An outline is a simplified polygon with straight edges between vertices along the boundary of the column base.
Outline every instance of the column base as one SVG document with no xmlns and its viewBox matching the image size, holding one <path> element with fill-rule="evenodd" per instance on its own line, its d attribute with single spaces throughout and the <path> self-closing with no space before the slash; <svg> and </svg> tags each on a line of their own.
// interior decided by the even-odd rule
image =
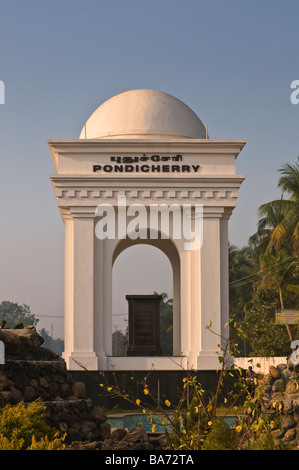
<svg viewBox="0 0 299 470">
<path fill-rule="evenodd" d="M 165 357 L 157 356 L 122 357 L 104 356 L 98 357 L 95 353 L 77 352 L 67 353 L 63 352 L 62 357 L 65 361 L 68 370 L 86 370 L 90 371 L 105 370 L 180 370 L 218 370 L 222 365 L 219 361 L 218 355 L 213 354 L 209 352 L 202 352 L 198 355 Z M 234 361 L 232 357 L 228 366 Z"/>
<path fill-rule="evenodd" d="M 61 357 L 65 360 L 68 371 L 69 370 L 99 370 L 99 361 L 97 355 L 93 352 L 74 352 L 70 353 L 64 352 Z"/>
</svg>

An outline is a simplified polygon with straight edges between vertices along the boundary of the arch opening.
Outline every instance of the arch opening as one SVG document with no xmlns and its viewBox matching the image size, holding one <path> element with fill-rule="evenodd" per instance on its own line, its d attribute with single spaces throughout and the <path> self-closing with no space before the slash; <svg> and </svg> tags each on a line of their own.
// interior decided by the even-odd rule
<svg viewBox="0 0 299 470">
<path fill-rule="evenodd" d="M 173 356 L 178 348 L 176 333 L 179 326 L 179 287 L 179 258 L 174 245 L 170 240 L 131 240 L 127 238 L 120 241 L 114 251 L 112 277 L 112 356 L 126 356 L 126 350 L 128 339 L 128 303 L 125 295 L 151 295 L 155 293 L 162 294 L 162 299 L 160 303 L 160 340 L 163 356 Z"/>
</svg>

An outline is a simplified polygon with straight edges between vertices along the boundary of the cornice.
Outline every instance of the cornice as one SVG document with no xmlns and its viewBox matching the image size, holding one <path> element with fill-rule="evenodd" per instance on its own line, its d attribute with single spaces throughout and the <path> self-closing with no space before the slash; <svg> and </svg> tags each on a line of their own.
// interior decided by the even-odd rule
<svg viewBox="0 0 299 470">
<path fill-rule="evenodd" d="M 49 139 L 48 144 L 51 154 L 58 153 L 70 153 L 74 154 L 83 152 L 87 154 L 96 153 L 104 153 L 118 150 L 119 152 L 130 151 L 139 152 L 143 153 L 145 150 L 162 151 L 168 152 L 174 150 L 176 153 L 185 152 L 203 151 L 208 152 L 215 151 L 222 153 L 232 152 L 237 156 L 246 144 L 246 139 L 174 139 L 169 141 L 140 139 L 80 139 Z"/>
<path fill-rule="evenodd" d="M 110 175 L 84 174 L 83 175 L 75 174 L 70 175 L 64 174 L 50 174 L 50 180 L 56 184 L 77 185 L 79 184 L 88 186 L 92 185 L 113 184 L 120 186 L 142 185 L 143 186 L 147 184 L 152 185 L 172 185 L 176 186 L 181 185 L 202 185 L 214 183 L 219 184 L 240 184 L 245 180 L 245 175 L 203 175 L 191 177 L 178 177 L 180 176 L 172 177 L 171 176 L 165 177 L 158 177 L 154 175 L 140 176 L 138 177 L 129 175 L 124 178 L 120 176 L 118 177 Z"/>
</svg>

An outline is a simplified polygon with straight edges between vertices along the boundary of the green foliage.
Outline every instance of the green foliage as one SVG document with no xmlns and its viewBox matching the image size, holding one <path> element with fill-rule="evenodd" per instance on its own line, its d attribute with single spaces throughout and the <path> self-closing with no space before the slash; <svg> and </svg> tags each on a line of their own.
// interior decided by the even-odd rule
<svg viewBox="0 0 299 470">
<path fill-rule="evenodd" d="M 203 448 L 203 443 L 208 431 L 210 419 L 209 414 L 205 412 L 203 405 L 196 395 L 199 393 L 204 393 L 200 385 L 190 378 L 190 379 L 185 382 L 185 386 L 189 388 L 189 391 L 196 392 L 193 397 L 190 404 L 185 408 L 180 408 L 174 410 L 174 414 L 171 420 L 172 426 L 171 432 L 165 431 L 165 435 L 168 443 L 171 449 L 177 449 L 184 450 L 193 449 L 198 450 Z M 192 383 L 191 389 L 190 391 L 189 382 Z M 194 385 L 196 389 L 191 390 Z"/>
<path fill-rule="evenodd" d="M 45 328 L 42 328 L 39 332 L 39 334 L 43 337 L 44 341 L 43 346 L 44 347 L 56 353 L 56 354 L 61 356 L 64 349 L 64 341 L 58 338 L 57 339 L 53 339 Z"/>
<path fill-rule="evenodd" d="M 265 390 L 258 385 L 253 398 L 242 370 L 232 365 L 228 367 L 230 355 L 235 349 L 230 340 L 221 337 L 222 346 L 218 345 L 220 349 L 219 354 L 218 384 L 214 396 L 198 382 L 198 376 L 195 371 L 185 371 L 180 400 L 174 407 L 166 397 L 156 398 L 147 381 L 150 373 L 141 381 L 136 383 L 143 388 L 144 401 L 140 392 L 137 400 L 133 395 L 120 388 L 117 382 L 114 386 L 102 383 L 101 386 L 114 396 L 120 396 L 140 409 L 148 418 L 152 424 L 152 432 L 156 431 L 156 424 L 161 423 L 165 425 L 165 436 L 170 450 L 250 450 L 254 448 L 269 449 L 284 449 L 288 446 L 272 436 L 271 430 L 279 428 L 282 407 L 281 403 L 276 403 L 274 408 L 268 413 L 262 406 Z M 232 390 L 224 398 L 224 407 L 227 415 L 236 416 L 236 424 L 231 427 L 217 413 L 221 396 L 225 389 L 225 379 L 228 375 L 235 378 Z M 156 416 L 159 416 L 159 423 L 155 423 Z M 149 405 L 148 396 L 153 405 Z M 105 379 L 104 371 L 101 378 Z M 211 324 L 207 327 L 211 330 Z M 241 336 L 241 328 L 239 332 Z"/>
<path fill-rule="evenodd" d="M 247 448 L 250 450 L 290 450 L 293 448 L 291 444 L 288 444 L 284 442 L 280 439 L 275 439 L 268 430 L 258 437 L 252 440 L 247 443 Z"/>
<path fill-rule="evenodd" d="M 218 418 L 214 421 L 212 428 L 205 439 L 203 449 L 206 450 L 234 450 L 238 448 L 239 437 L 235 429 L 230 427 L 225 423 L 224 419 Z"/>
<path fill-rule="evenodd" d="M 266 288 L 258 288 L 255 293 L 251 301 L 245 306 L 245 320 L 243 323 L 243 328 L 250 340 L 251 349 L 249 351 L 252 356 L 283 356 L 289 354 L 290 350 L 290 341 L 284 325 L 279 325 L 275 323 L 275 313 L 280 307 L 279 299 L 275 289 Z M 295 335 L 297 330 L 297 326 L 290 326 Z M 292 299 L 289 300 L 291 304 Z"/>
<path fill-rule="evenodd" d="M 30 325 L 34 326 L 39 322 L 31 312 L 29 306 L 25 304 L 19 305 L 18 303 L 14 303 L 9 301 L 3 301 L 0 305 L 0 322 L 4 319 L 6 323 L 4 328 L 14 328 L 17 324 L 21 323 L 25 326 Z"/>
<path fill-rule="evenodd" d="M 173 299 L 169 299 L 166 293 L 162 293 L 162 298 L 160 304 L 160 343 L 162 350 L 162 356 L 173 356 Z"/>
<path fill-rule="evenodd" d="M 48 426 L 44 420 L 46 408 L 38 400 L 31 403 L 27 406 L 22 402 L 14 406 L 8 404 L 0 409 L 0 450 L 64 450 L 63 438 L 59 437 L 57 430 Z"/>
<path fill-rule="evenodd" d="M 115 356 L 126 356 L 126 352 L 128 345 L 128 327 L 125 335 L 121 330 L 118 330 L 114 331 L 112 335 L 112 355 Z"/>
<path fill-rule="evenodd" d="M 238 342 L 242 355 L 275 356 L 290 354 L 290 344 L 293 339 L 298 338 L 299 326 L 279 325 L 275 324 L 275 314 L 278 309 L 299 309 L 299 168 L 299 156 L 297 161 L 294 165 L 286 164 L 280 169 L 281 176 L 277 184 L 290 198 L 285 198 L 283 193 L 279 199 L 262 204 L 258 209 L 259 219 L 257 225 L 257 232 L 249 238 L 249 247 L 239 249 L 235 247 L 230 247 L 229 252 L 230 315 L 234 317 L 236 325 L 244 330 L 245 336 L 242 341 L 235 327 L 231 328 L 231 337 Z"/>
</svg>

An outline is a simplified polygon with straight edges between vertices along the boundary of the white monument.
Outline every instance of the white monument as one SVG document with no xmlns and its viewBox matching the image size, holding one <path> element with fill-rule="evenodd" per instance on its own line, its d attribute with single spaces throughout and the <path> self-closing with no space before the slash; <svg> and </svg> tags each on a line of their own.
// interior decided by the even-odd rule
<svg viewBox="0 0 299 470">
<path fill-rule="evenodd" d="M 245 144 L 245 140 L 210 139 L 202 122 L 186 104 L 166 93 L 150 90 L 133 90 L 115 96 L 99 106 L 84 125 L 79 139 L 49 140 L 49 146 L 56 172 L 50 177 L 65 228 L 65 350 L 63 356 L 69 369 L 81 369 L 80 363 L 89 370 L 149 370 L 153 365 L 156 370 L 196 369 L 201 370 L 214 370 L 220 367 L 217 354 L 219 338 L 205 327 L 210 323 L 217 334 L 227 336 L 229 330 L 224 328 L 229 316 L 228 281 L 228 221 L 237 201 L 239 187 L 244 179 L 244 175 L 235 175 L 235 161 Z M 140 243 L 150 244 L 162 250 L 170 260 L 173 270 L 174 289 L 173 340 L 173 357 L 112 357 L 112 267 L 117 258 L 126 248 Z M 150 208 L 162 205 L 168 209 L 174 204 L 182 212 L 184 207 L 191 207 L 189 218 L 196 230 L 200 230 L 200 245 L 196 246 L 173 234 L 178 227 L 173 224 L 168 235 L 161 218 L 151 233 Z M 138 238 L 127 233 L 119 233 L 126 209 L 131 206 L 136 209 L 136 203 L 146 212 L 146 227 L 142 226 Z M 99 232 L 103 218 L 103 204 L 115 212 L 115 237 L 103 237 Z M 202 218 L 202 225 L 196 225 L 198 212 Z"/>
</svg>

